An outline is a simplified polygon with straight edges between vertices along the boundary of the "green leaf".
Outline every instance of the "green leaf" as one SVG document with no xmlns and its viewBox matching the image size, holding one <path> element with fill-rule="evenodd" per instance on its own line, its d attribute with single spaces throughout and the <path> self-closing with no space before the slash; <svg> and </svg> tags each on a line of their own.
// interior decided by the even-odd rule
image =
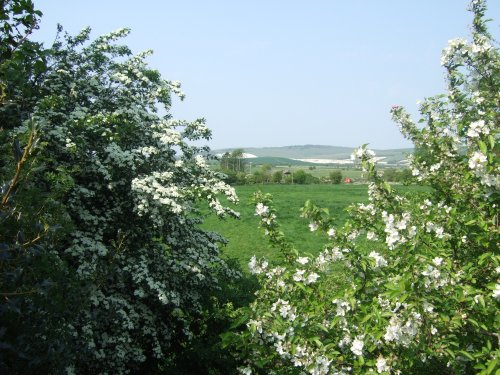
<svg viewBox="0 0 500 375">
<path fill-rule="evenodd" d="M 443 350 L 454 359 L 455 359 L 456 355 L 455 355 L 454 351 L 448 348 L 446 348 Z"/>
<path fill-rule="evenodd" d="M 474 358 L 469 352 L 461 350 L 462 351 L 459 351 L 460 354 L 465 357 L 473 361 L 474 359 Z"/>
<path fill-rule="evenodd" d="M 496 359 L 492 359 L 489 363 L 487 368 L 486 370 L 486 374 L 490 374 L 494 371 L 497 366 L 498 360 Z"/>
<path fill-rule="evenodd" d="M 311 339 L 318 347 L 319 348 L 321 348 L 323 345 L 319 338 L 320 337 L 315 337 Z"/>
<path fill-rule="evenodd" d="M 478 143 L 481 151 L 483 154 L 487 154 L 488 152 L 486 144 L 482 141 L 479 141 Z"/>
<path fill-rule="evenodd" d="M 374 314 L 370 314 L 366 315 L 361 321 L 360 324 L 362 324 L 369 320 L 373 315 Z"/>
<path fill-rule="evenodd" d="M 493 136 L 491 135 L 489 135 L 488 139 L 490 144 L 490 148 L 493 149 L 494 149 L 495 145 L 495 140 Z"/>
</svg>

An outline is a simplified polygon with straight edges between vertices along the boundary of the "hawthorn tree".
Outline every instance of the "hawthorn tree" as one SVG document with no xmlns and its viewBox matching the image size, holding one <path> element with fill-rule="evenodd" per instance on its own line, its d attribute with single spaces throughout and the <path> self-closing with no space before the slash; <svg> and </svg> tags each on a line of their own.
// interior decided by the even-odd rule
<svg viewBox="0 0 500 375">
<path fill-rule="evenodd" d="M 219 216 L 237 216 L 235 212 L 221 204 L 217 197 L 224 195 L 232 202 L 238 201 L 234 191 L 209 168 L 204 157 L 209 148 L 193 146 L 194 141 L 210 139 L 211 134 L 202 118 L 191 122 L 173 119 L 169 113 L 172 93 L 184 98 L 178 82 L 165 80 L 144 62 L 150 51 L 133 55 L 128 47 L 115 43 L 130 32 L 124 28 L 89 42 L 90 28 L 76 36 L 60 35 L 50 50 L 33 50 L 33 55 L 17 56 L 40 15 L 28 1 L 3 1 L 2 16 L 4 35 L 10 35 L 9 23 L 20 22 L 27 28 L 24 36 L 15 37 L 11 49 L 2 49 L 2 93 L 1 113 L 7 124 L 2 126 L 2 148 L 13 148 L 0 156 L 2 164 L 2 208 L 0 241 L 2 280 L 0 291 L 2 295 L 0 341 L 2 346 L 1 369 L 11 373 L 123 373 L 139 371 L 156 372 L 175 366 L 179 353 L 206 332 L 207 315 L 216 303 L 213 296 L 220 289 L 219 278 L 229 283 L 240 275 L 220 258 L 218 243 L 224 240 L 217 234 L 200 229 L 202 203 Z M 10 76 L 11 69 L 19 74 Z"/>
</svg>

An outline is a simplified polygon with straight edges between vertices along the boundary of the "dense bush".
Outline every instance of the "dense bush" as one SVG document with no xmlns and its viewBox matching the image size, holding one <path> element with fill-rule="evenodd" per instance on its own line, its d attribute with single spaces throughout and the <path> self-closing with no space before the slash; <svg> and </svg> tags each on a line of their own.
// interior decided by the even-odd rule
<svg viewBox="0 0 500 375">
<path fill-rule="evenodd" d="M 206 333 L 207 311 L 222 315 L 224 310 L 215 296 L 222 278 L 227 285 L 239 275 L 220 258 L 217 243 L 223 240 L 216 234 L 199 229 L 202 215 L 198 211 L 202 201 L 219 216 L 236 215 L 232 210 L 221 205 L 217 197 L 222 194 L 235 203 L 237 199 L 233 190 L 209 168 L 203 156 L 209 149 L 190 145 L 211 136 L 202 119 L 192 122 L 173 120 L 169 113 L 172 93 L 183 96 L 178 83 L 165 80 L 144 62 L 149 52 L 132 55 L 130 49 L 115 42 L 129 33 L 124 28 L 88 43 L 89 29 L 74 37 L 60 35 L 50 51 L 31 43 L 27 37 L 36 24 L 39 14 L 31 2 L 14 0 L 2 3 L 2 49 L 1 80 L 2 152 L 0 156 L 2 191 L 0 234 L 1 303 L 0 312 L 1 371 L 12 373 L 121 373 L 141 370 L 149 373 L 176 367 L 183 349 Z"/>
<path fill-rule="evenodd" d="M 340 184 L 342 181 L 342 172 L 340 171 L 332 171 L 331 173 L 330 171 L 329 177 L 332 184 Z"/>
<path fill-rule="evenodd" d="M 285 179 L 286 184 L 287 183 L 302 184 L 315 184 L 320 182 L 319 178 L 313 176 L 312 174 L 308 173 L 301 169 L 298 170 L 294 171 L 288 175 Z"/>
<path fill-rule="evenodd" d="M 261 284 L 256 301 L 241 313 L 247 329 L 225 339 L 239 351 L 239 358 L 246 363 L 240 369 L 241 374 L 343 374 L 347 373 L 414 374 L 442 374 L 499 373 L 499 333 L 500 270 L 498 213 L 500 180 L 498 133 L 499 129 L 498 104 L 500 100 L 500 65 L 499 52 L 487 31 L 484 18 L 485 6 L 483 1 L 475 0 L 470 4 L 474 15 L 471 41 L 456 39 L 449 42 L 441 61 L 447 73 L 448 90 L 446 94 L 427 99 L 420 106 L 424 127 L 418 127 L 401 107 L 393 107 L 392 114 L 404 134 L 422 151 L 410 159 L 412 174 L 419 182 L 430 187 L 426 193 L 406 195 L 400 194 L 383 181 L 375 167 L 374 153 L 364 146 L 354 151 L 371 181 L 369 187 L 369 203 L 351 206 L 351 218 L 342 228 L 334 228 L 327 211 L 307 203 L 302 215 L 310 219 L 310 230 L 325 232 L 328 237 L 323 251 L 316 257 L 299 254 L 281 232 L 270 196 L 257 194 L 256 212 L 271 243 L 282 251 L 287 261 L 278 266 L 253 258 L 249 264 L 251 271 L 258 276 Z"/>
</svg>

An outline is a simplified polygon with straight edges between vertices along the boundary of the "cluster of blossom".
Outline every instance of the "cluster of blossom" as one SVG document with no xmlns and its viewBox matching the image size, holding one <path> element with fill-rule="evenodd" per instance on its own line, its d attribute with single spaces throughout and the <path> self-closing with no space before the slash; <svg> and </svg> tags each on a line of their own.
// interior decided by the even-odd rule
<svg viewBox="0 0 500 375">
<path fill-rule="evenodd" d="M 375 268 L 379 269 L 384 267 L 388 264 L 386 260 L 377 252 L 376 251 L 372 251 L 368 256 L 373 259 L 374 259 L 375 263 Z"/>
<path fill-rule="evenodd" d="M 137 211 L 140 216 L 147 214 L 154 220 L 157 225 L 161 225 L 163 221 L 160 207 L 166 207 L 172 212 L 178 214 L 184 210 L 182 199 L 184 194 L 175 183 L 172 183 L 173 172 L 153 172 L 152 175 L 141 178 L 134 178 L 132 181 L 132 191 L 136 194 L 138 202 L 136 207 Z"/>
<path fill-rule="evenodd" d="M 315 263 L 320 270 L 330 263 L 345 259 L 345 254 L 349 253 L 349 249 L 341 249 L 338 247 L 334 247 L 331 249 L 327 249 L 319 253 L 315 259 Z"/>
<path fill-rule="evenodd" d="M 252 319 L 248 321 L 247 326 L 259 342 L 269 344 L 282 360 L 290 363 L 294 367 L 300 367 L 307 368 L 307 373 L 314 375 L 325 375 L 333 373 L 348 373 L 342 371 L 338 372 L 332 365 L 332 360 L 321 351 L 310 346 L 305 342 L 297 342 L 295 339 L 294 328 L 290 327 L 282 333 L 275 331 L 266 329 L 270 321 L 261 319 Z M 275 313 L 282 318 L 291 323 L 304 324 L 302 319 L 299 321 L 296 309 L 286 300 L 279 299 L 270 306 L 270 312 Z M 239 372 L 243 374 L 253 374 L 251 367 L 240 367 Z"/>
<path fill-rule="evenodd" d="M 290 305 L 289 301 L 280 299 L 278 299 L 271 307 L 270 311 L 278 311 L 280 315 L 284 318 L 289 320 L 293 322 L 297 317 L 297 312 L 296 308 Z"/>
<path fill-rule="evenodd" d="M 306 270 L 300 269 L 296 269 L 294 274 L 293 276 L 293 280 L 297 282 L 302 282 L 306 285 L 311 284 L 316 282 L 320 276 L 318 274 L 314 272 L 306 273 Z"/>
<path fill-rule="evenodd" d="M 427 233 L 435 233 L 436 237 L 440 239 L 441 239 L 445 236 L 444 229 L 444 228 L 430 221 L 425 224 L 425 228 Z"/>
<path fill-rule="evenodd" d="M 171 91 L 175 94 L 182 100 L 185 98 L 185 94 L 181 89 L 181 85 L 180 81 L 168 81 L 169 87 Z"/>
<path fill-rule="evenodd" d="M 199 179 L 198 184 L 192 184 L 191 187 L 192 191 L 195 192 L 198 197 L 205 197 L 208 201 L 209 206 L 218 216 L 222 217 L 228 214 L 234 217 L 238 217 L 239 213 L 228 207 L 223 206 L 217 197 L 221 195 L 225 196 L 228 201 L 235 204 L 239 202 L 238 197 L 234 188 L 223 181 L 214 176 L 209 166 L 205 163 L 205 159 L 202 157 L 197 159 L 196 165 L 206 177 Z"/>
<path fill-rule="evenodd" d="M 258 261 L 255 255 L 253 255 L 248 265 L 248 267 L 251 274 L 259 274 L 263 273 L 267 270 L 268 264 L 268 263 L 265 259 L 260 262 Z"/>
<path fill-rule="evenodd" d="M 377 158 L 375 152 L 367 148 L 367 144 L 362 146 L 354 150 L 353 154 L 351 154 L 351 160 L 355 160 L 358 159 L 365 162 L 369 165 L 375 165 L 377 161 Z M 366 172 L 367 170 L 365 166 L 363 164 L 363 171 Z"/>
<path fill-rule="evenodd" d="M 269 207 L 260 202 L 256 205 L 256 211 L 255 215 L 261 216 L 261 217 L 265 215 L 269 212 Z"/>
<path fill-rule="evenodd" d="M 358 356 L 362 356 L 363 354 L 364 340 L 363 342 L 364 336 L 365 335 L 359 335 L 355 337 L 351 344 L 350 349 L 353 353 L 354 354 Z"/>
<path fill-rule="evenodd" d="M 391 316 L 390 320 L 385 332 L 384 339 L 388 342 L 393 342 L 398 345 L 402 345 L 404 347 L 409 347 L 412 343 L 419 331 L 419 327 L 421 326 L 422 322 L 422 318 L 420 314 L 415 312 L 411 312 L 408 317 L 404 317 L 400 314 L 395 314 Z"/>
<path fill-rule="evenodd" d="M 125 37 L 130 34 L 130 29 L 128 28 L 119 28 L 115 30 L 106 34 L 100 36 L 93 42 L 91 44 L 90 48 L 91 48 L 96 44 L 109 44 L 112 42 L 116 41 Z M 90 28 L 86 28 L 80 33 L 83 33 L 87 35 L 90 33 Z"/>
<path fill-rule="evenodd" d="M 346 301 L 338 299 L 335 299 L 331 302 L 336 305 L 336 316 L 341 317 L 345 317 L 347 312 L 349 312 L 351 309 L 351 305 Z"/>
<path fill-rule="evenodd" d="M 160 149 L 156 147 L 152 146 L 143 146 L 132 150 L 132 152 L 141 157 L 148 159 L 150 156 L 155 155 L 160 153 Z"/>
<path fill-rule="evenodd" d="M 490 134 L 490 126 L 483 120 L 479 120 L 471 123 L 467 131 L 467 136 L 470 138 L 477 138 L 481 136 L 482 135 L 486 135 Z"/>
<path fill-rule="evenodd" d="M 211 131 L 206 125 L 204 119 L 198 119 L 186 124 L 183 132 L 183 136 L 187 139 L 191 140 L 208 139 L 211 137 Z"/>
<path fill-rule="evenodd" d="M 443 258 L 439 257 L 435 257 L 432 261 L 432 266 L 431 264 L 427 265 L 425 269 L 421 271 L 421 275 L 424 276 L 424 284 L 427 289 L 438 289 L 443 287 L 447 285 L 450 281 L 448 277 L 443 275 L 440 269 L 443 262 Z"/>
<path fill-rule="evenodd" d="M 385 225 L 386 241 L 388 248 L 392 250 L 399 244 L 405 243 L 410 239 L 414 237 L 416 233 L 416 226 L 409 226 L 411 215 L 407 212 L 402 214 L 400 219 L 396 218 L 394 214 L 389 214 L 385 211 L 382 211 L 382 219 Z M 406 236 L 400 234 L 405 231 Z"/>
<path fill-rule="evenodd" d="M 481 183 L 485 186 L 492 187 L 496 189 L 500 188 L 500 167 L 493 171 L 494 174 L 488 173 L 486 168 L 488 160 L 485 154 L 480 151 L 476 151 L 470 156 L 468 164 L 469 168 L 473 171 L 474 175 L 479 178 Z"/>
<path fill-rule="evenodd" d="M 158 139 L 161 144 L 168 146 L 175 146 L 180 144 L 182 139 L 180 131 L 175 130 L 174 126 L 178 123 L 173 120 L 162 120 L 151 126 L 153 130 L 153 138 Z"/>
<path fill-rule="evenodd" d="M 387 361 L 387 359 L 380 355 L 377 359 L 376 362 L 377 373 L 382 374 L 380 373 L 390 372 L 391 368 L 388 364 Z"/>
</svg>

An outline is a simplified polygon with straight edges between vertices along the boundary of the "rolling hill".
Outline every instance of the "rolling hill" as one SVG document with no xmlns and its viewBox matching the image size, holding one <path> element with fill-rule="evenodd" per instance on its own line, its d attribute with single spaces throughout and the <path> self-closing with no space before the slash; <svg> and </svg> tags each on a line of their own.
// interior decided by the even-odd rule
<svg viewBox="0 0 500 375">
<path fill-rule="evenodd" d="M 262 164 L 266 163 L 274 165 L 307 165 L 330 164 L 335 163 L 332 161 L 346 161 L 350 159 L 350 156 L 354 149 L 353 147 L 346 147 L 322 145 L 292 145 L 294 146 L 272 147 L 253 147 L 241 148 L 246 153 L 256 157 L 251 159 L 253 164 Z M 403 149 L 374 150 L 378 157 L 383 158 L 380 162 L 390 164 L 399 164 L 403 162 L 408 154 L 412 153 L 414 149 L 408 148 Z M 221 149 L 211 151 L 215 154 L 222 154 L 226 152 L 230 152 L 236 148 L 230 149 Z"/>
</svg>

